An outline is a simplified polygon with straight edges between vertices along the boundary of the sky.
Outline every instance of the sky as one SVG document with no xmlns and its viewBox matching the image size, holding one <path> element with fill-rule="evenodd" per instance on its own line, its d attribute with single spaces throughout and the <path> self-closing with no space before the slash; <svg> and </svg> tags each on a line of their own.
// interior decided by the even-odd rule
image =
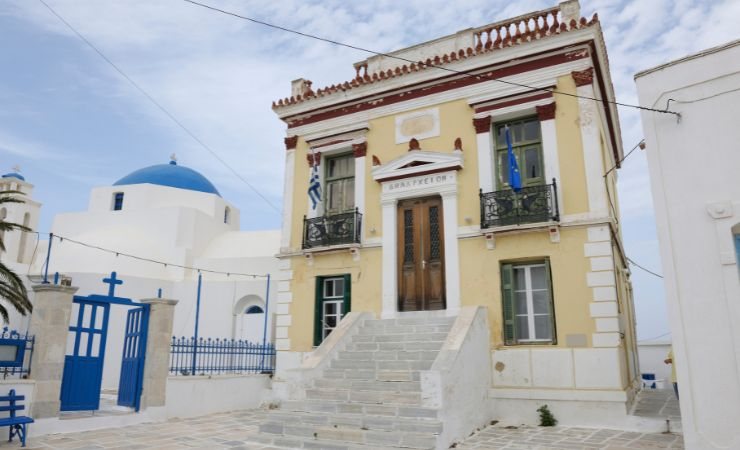
<svg viewBox="0 0 740 450">
<path fill-rule="evenodd" d="M 312 80 L 315 89 L 353 78 L 352 63 L 365 59 L 369 54 L 289 34 L 201 8 L 180 0 L 44 0 L 63 18 L 265 197 L 266 201 L 169 118 L 37 0 L 0 0 L 0 174 L 17 164 L 28 181 L 35 185 L 34 198 L 43 203 L 40 231 L 48 233 L 55 213 L 86 210 L 91 188 L 112 183 L 140 167 L 168 162 L 170 154 L 176 153 L 179 163 L 200 171 L 216 185 L 222 195 L 241 209 L 243 230 L 279 228 L 283 177 L 285 125 L 271 112 L 271 101 L 290 96 L 290 81 L 300 77 Z M 383 52 L 555 5 L 553 0 L 408 0 L 404 1 L 202 0 L 209 5 L 309 33 Z M 597 11 L 603 28 L 617 101 L 637 105 L 634 73 L 737 38 L 736 18 L 740 16 L 740 0 L 691 1 L 687 0 L 581 0 L 581 14 L 589 18 Z M 624 244 L 629 258 L 660 274 L 661 269 L 645 152 L 636 150 L 619 169 L 619 193 Z M 669 336 L 662 280 L 632 266 L 639 339 Z M 619 107 L 624 148 L 627 152 L 643 138 L 639 114 L 635 109 Z"/>
</svg>

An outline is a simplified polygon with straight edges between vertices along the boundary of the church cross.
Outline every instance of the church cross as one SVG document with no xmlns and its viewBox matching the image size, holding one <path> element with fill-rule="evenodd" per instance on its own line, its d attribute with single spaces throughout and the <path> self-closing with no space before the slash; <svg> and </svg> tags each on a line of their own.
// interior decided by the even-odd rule
<svg viewBox="0 0 740 450">
<path fill-rule="evenodd" d="M 19 173 L 21 171 L 21 167 L 20 166 L 16 164 L 11 169 L 14 171 L 12 172 Z"/>
<path fill-rule="evenodd" d="M 123 284 L 123 280 L 117 279 L 117 274 L 114 270 L 111 274 L 110 278 L 104 278 L 103 281 L 104 283 L 109 284 L 109 288 L 108 295 L 110 297 L 115 297 L 114 292 L 116 285 L 120 285 Z"/>
</svg>

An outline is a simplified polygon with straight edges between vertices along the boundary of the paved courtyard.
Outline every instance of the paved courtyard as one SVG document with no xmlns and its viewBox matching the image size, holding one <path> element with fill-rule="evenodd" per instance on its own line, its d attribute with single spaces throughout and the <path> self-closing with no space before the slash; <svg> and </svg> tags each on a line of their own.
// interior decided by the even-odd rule
<svg viewBox="0 0 740 450">
<path fill-rule="evenodd" d="M 259 410 L 218 414 L 196 418 L 171 420 L 165 423 L 147 424 L 85 432 L 52 435 L 29 439 L 27 449 L 65 449 L 86 450 L 109 449 L 159 449 L 163 450 L 188 449 L 261 449 L 291 448 L 291 446 L 280 447 L 268 446 L 262 443 L 257 435 L 257 425 L 266 413 Z M 512 428 L 489 426 L 456 447 L 461 449 L 597 449 L 623 450 L 628 449 L 683 449 L 682 435 L 672 434 L 646 434 L 604 429 L 565 427 L 542 428 L 538 427 L 522 427 Z M 16 443 L 12 445 L 0 444 L 4 448 L 19 448 L 20 444 Z"/>
</svg>

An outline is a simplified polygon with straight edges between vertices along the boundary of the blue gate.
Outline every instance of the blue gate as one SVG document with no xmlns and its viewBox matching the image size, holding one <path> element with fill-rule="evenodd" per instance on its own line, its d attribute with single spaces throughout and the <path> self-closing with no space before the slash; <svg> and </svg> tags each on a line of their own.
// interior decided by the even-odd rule
<svg viewBox="0 0 740 450">
<path fill-rule="evenodd" d="M 73 300 L 77 308 L 76 313 L 72 316 L 69 331 L 67 354 L 65 360 L 60 397 L 62 411 L 98 410 L 100 405 L 100 397 L 110 306 L 114 304 L 133 307 L 128 313 L 125 334 L 118 404 L 139 409 L 144 367 L 144 360 L 149 313 L 149 306 L 134 302 L 130 299 L 115 296 L 115 287 L 124 281 L 116 279 L 116 272 L 112 272 L 110 278 L 104 278 L 103 282 L 109 284 L 108 295 L 75 296 Z"/>
<path fill-rule="evenodd" d="M 148 304 L 144 306 L 129 310 L 127 316 L 118 394 L 117 405 L 122 406 L 133 407 L 137 412 L 140 407 L 140 400 L 143 383 L 143 373 L 145 357 L 149 311 Z"/>
<path fill-rule="evenodd" d="M 62 380 L 61 399 L 61 411 L 99 410 L 100 395 L 110 304 L 81 297 L 74 296 L 74 304 L 78 305 L 76 318 L 72 316 L 73 324 L 69 328 L 69 339 L 74 339 L 73 348 L 67 350 L 72 353 L 66 355 Z"/>
</svg>

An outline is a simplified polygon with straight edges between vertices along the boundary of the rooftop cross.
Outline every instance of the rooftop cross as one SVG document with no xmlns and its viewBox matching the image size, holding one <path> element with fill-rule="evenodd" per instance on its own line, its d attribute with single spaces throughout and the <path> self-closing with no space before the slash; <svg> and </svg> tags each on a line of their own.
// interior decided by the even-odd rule
<svg viewBox="0 0 740 450">
<path fill-rule="evenodd" d="M 110 297 L 115 297 L 114 292 L 116 285 L 120 285 L 123 284 L 123 281 L 116 278 L 117 274 L 114 270 L 111 274 L 110 278 L 104 278 L 103 281 L 104 283 L 109 284 L 109 288 L 108 295 Z"/>
<path fill-rule="evenodd" d="M 14 171 L 12 172 L 19 173 L 21 171 L 21 167 L 20 166 L 16 164 L 11 169 Z"/>
</svg>

